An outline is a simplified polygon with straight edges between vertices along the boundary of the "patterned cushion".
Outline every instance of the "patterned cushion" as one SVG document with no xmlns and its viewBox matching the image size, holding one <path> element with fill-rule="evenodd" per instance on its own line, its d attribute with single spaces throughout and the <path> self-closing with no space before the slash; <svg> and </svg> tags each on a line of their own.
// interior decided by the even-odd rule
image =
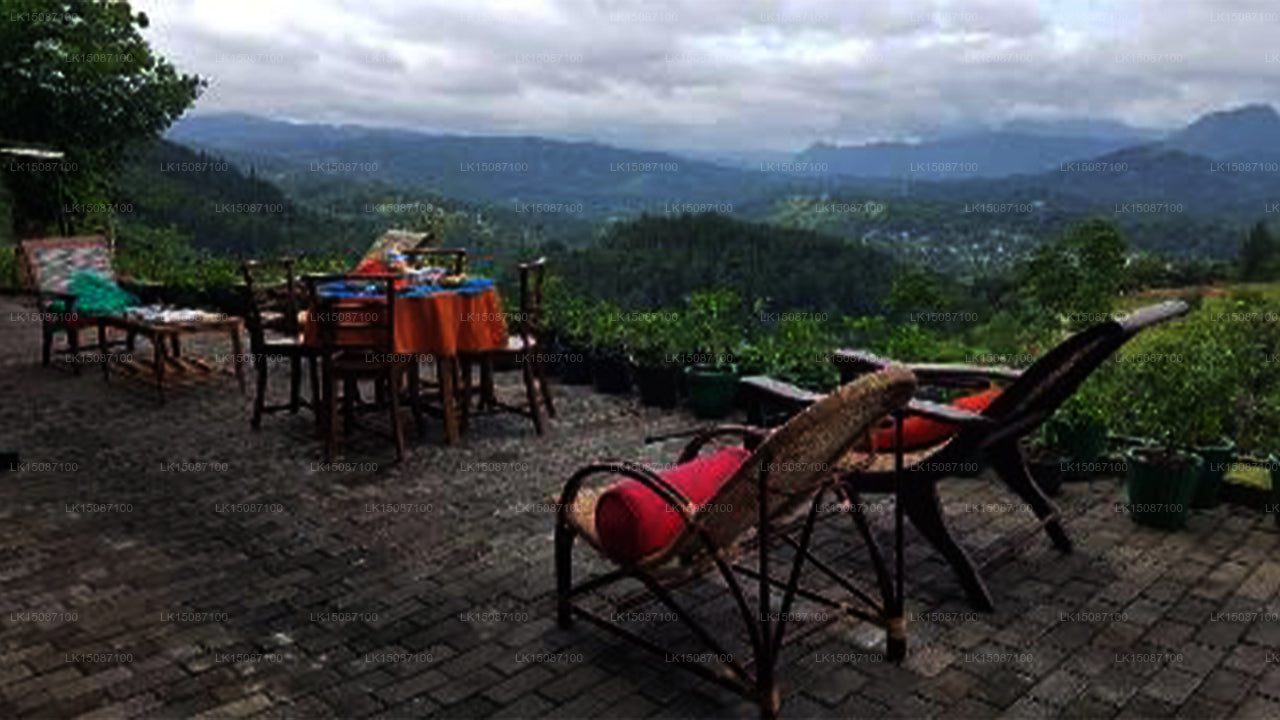
<svg viewBox="0 0 1280 720">
<path fill-rule="evenodd" d="M 418 233 L 401 230 L 388 230 L 370 246 L 362 258 L 362 262 L 373 261 L 385 262 L 387 250 L 392 250 L 402 254 L 405 250 L 412 249 L 427 236 L 426 233 Z"/>
<path fill-rule="evenodd" d="M 81 272 L 92 272 L 114 278 L 108 243 L 104 237 L 84 237 L 80 238 L 62 238 L 22 241 L 22 248 L 36 289 L 47 292 L 68 293 L 73 276 Z"/>
</svg>

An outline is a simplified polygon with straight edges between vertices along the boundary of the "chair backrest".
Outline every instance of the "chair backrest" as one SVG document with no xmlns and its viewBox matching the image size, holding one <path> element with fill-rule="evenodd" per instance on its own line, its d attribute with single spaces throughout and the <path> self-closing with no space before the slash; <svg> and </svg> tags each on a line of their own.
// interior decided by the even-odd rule
<svg viewBox="0 0 1280 720">
<path fill-rule="evenodd" d="M 295 337 L 302 331 L 298 318 L 302 289 L 295 274 L 295 258 L 285 258 L 261 261 L 252 260 L 243 262 L 241 268 L 244 284 L 243 292 L 246 305 L 246 326 L 254 352 L 259 352 L 258 348 L 265 343 L 267 328 L 275 329 L 290 337 Z M 271 313 L 279 313 L 280 320 L 274 323 L 269 320 Z"/>
<path fill-rule="evenodd" d="M 307 290 L 309 319 L 316 324 L 322 350 L 327 358 L 339 351 L 350 352 L 394 353 L 394 337 L 396 300 L 395 281 L 403 277 L 393 274 L 354 277 L 340 275 L 308 275 L 305 279 Z M 371 289 L 368 297 L 355 298 L 325 295 L 320 292 L 320 285 L 355 280 Z"/>
<path fill-rule="evenodd" d="M 25 284 L 28 290 L 59 293 L 68 293 L 72 277 L 79 272 L 92 271 L 114 279 L 110 246 L 105 236 L 84 236 L 80 237 L 33 239 L 21 240 Z"/>
<path fill-rule="evenodd" d="M 518 270 L 520 289 L 520 315 L 517 325 L 517 331 L 528 341 L 531 337 L 541 339 L 543 327 L 543 311 L 544 295 L 543 291 L 546 268 L 546 257 L 541 257 L 534 261 L 520 264 Z"/>
<path fill-rule="evenodd" d="M 436 258 L 443 258 L 450 263 L 447 267 L 455 274 L 462 274 L 466 272 L 467 250 L 460 248 L 411 248 L 403 251 L 413 265 L 424 264 Z"/>
<path fill-rule="evenodd" d="M 1097 368 L 1122 346 L 1144 329 L 1186 314 L 1189 307 L 1182 301 L 1171 301 L 1145 307 L 1126 316 L 1098 324 L 1072 335 L 1040 358 L 998 396 L 983 413 L 1002 424 L 996 439 L 1016 437 L 1037 426 L 1062 405 Z M 958 443 L 967 435 L 976 438 L 981 431 L 970 431 L 957 438 Z"/>
<path fill-rule="evenodd" d="M 882 370 L 865 375 L 842 386 L 805 409 L 768 436 L 696 516 L 716 547 L 727 547 L 758 526 L 760 518 L 759 475 L 764 472 L 768 485 L 766 517 L 773 518 L 789 513 L 812 496 L 830 474 L 833 464 L 886 415 L 909 402 L 917 387 L 915 376 L 903 366 L 891 365 Z M 706 550 L 701 534 L 688 527 L 682 536 L 663 556 Z"/>
</svg>

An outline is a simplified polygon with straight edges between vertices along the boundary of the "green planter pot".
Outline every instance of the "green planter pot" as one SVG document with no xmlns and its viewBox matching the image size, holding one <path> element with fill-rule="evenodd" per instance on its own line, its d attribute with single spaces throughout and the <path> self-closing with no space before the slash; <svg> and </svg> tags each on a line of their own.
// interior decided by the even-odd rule
<svg viewBox="0 0 1280 720">
<path fill-rule="evenodd" d="M 1156 448 L 1133 448 L 1126 453 L 1127 469 L 1126 481 L 1129 503 L 1129 514 L 1138 524 L 1164 529 L 1178 529 L 1185 526 L 1204 461 L 1200 456 L 1193 453 L 1185 453 L 1185 461 L 1174 466 L 1153 463 L 1147 458 Z"/>
<path fill-rule="evenodd" d="M 1219 494 L 1225 472 L 1235 456 L 1236 450 L 1234 443 L 1228 441 L 1220 446 L 1199 447 L 1195 448 L 1195 453 L 1201 456 L 1204 460 L 1191 505 L 1193 509 L 1205 509 L 1215 507 L 1218 503 Z"/>
<path fill-rule="evenodd" d="M 680 395 L 680 385 L 682 377 L 681 369 L 670 365 L 648 366 L 635 366 L 635 379 L 642 405 L 670 409 L 677 406 Z"/>
<path fill-rule="evenodd" d="M 737 392 L 739 376 L 735 367 L 720 369 L 692 366 L 685 370 L 688 383 L 688 389 L 691 409 L 697 417 L 707 419 L 719 419 L 725 417 L 733 408 Z"/>
<path fill-rule="evenodd" d="M 1101 423 L 1091 422 L 1076 424 L 1051 419 L 1046 424 L 1047 439 L 1050 445 L 1060 449 L 1069 457 L 1072 462 L 1086 465 L 1095 464 L 1106 450 L 1107 444 L 1107 427 Z M 1073 470 L 1065 473 L 1064 477 L 1076 477 L 1093 474 L 1081 471 Z"/>
</svg>

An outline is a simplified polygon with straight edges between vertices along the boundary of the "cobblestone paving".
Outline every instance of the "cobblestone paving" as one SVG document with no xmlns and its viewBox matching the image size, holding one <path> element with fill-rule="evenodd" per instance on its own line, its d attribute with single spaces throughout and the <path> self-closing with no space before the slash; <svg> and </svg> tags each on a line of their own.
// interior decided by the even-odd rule
<svg viewBox="0 0 1280 720">
<path fill-rule="evenodd" d="M 540 439 L 527 421 L 515 416 L 478 418 L 461 447 L 440 447 L 438 429 L 415 443 L 409 460 L 392 468 L 389 442 L 358 434 L 347 446 L 347 467 L 322 467 L 307 415 L 274 414 L 256 434 L 232 379 L 180 392 L 162 407 L 144 387 L 38 366 L 38 326 L 11 314 L 26 309 L 0 297 L 0 446 L 19 448 L 28 467 L 0 477 L 0 717 L 27 717 L 752 717 L 755 710 L 730 694 L 583 625 L 561 632 L 552 621 L 552 515 L 545 506 L 574 468 L 599 457 L 669 460 L 676 444 L 643 445 L 644 435 L 691 427 L 692 417 L 643 409 L 634 401 L 556 386 L 561 416 Z M 1185 533 L 1141 530 L 1113 507 L 1122 497 L 1114 479 L 1067 485 L 1061 497 L 1078 550 L 1063 557 L 1041 536 L 986 573 L 998 607 L 993 614 L 970 613 L 946 565 L 909 529 L 907 558 L 911 648 L 903 666 L 874 662 L 877 633 L 851 623 L 828 627 L 787 651 L 779 669 L 786 687 L 783 717 L 1258 717 L 1280 718 L 1280 535 L 1267 515 L 1231 505 L 1196 514 Z M 942 486 L 948 515 L 966 547 L 981 557 L 1031 517 L 993 482 L 955 479 Z M 857 577 L 870 577 L 862 553 L 825 524 L 817 545 Z M 729 607 L 717 584 L 709 581 L 689 591 L 701 609 L 712 614 Z M 874 522 L 885 538 L 892 513 L 880 512 Z M 201 351 L 226 353 L 216 342 Z"/>
</svg>

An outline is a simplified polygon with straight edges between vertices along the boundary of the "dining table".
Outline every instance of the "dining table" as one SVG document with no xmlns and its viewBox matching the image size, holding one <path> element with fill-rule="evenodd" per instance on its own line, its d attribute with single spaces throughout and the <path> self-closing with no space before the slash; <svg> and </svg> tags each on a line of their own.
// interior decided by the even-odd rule
<svg viewBox="0 0 1280 720">
<path fill-rule="evenodd" d="M 426 284 L 397 283 L 395 302 L 392 350 L 395 354 L 434 360 L 439 366 L 444 443 L 456 444 L 459 433 L 456 375 L 459 352 L 473 353 L 505 348 L 508 342 L 508 330 L 500 296 L 491 279 L 471 278 L 453 286 Z M 351 277 L 344 282 L 318 286 L 317 291 L 321 296 L 342 298 L 344 306 L 355 307 L 366 305 L 371 308 L 386 305 L 386 296 L 372 287 L 363 287 L 359 277 Z M 374 342 L 367 327 L 344 328 L 339 324 L 336 336 L 336 347 L 368 348 Z M 320 323 L 303 314 L 303 344 L 320 348 Z"/>
</svg>

